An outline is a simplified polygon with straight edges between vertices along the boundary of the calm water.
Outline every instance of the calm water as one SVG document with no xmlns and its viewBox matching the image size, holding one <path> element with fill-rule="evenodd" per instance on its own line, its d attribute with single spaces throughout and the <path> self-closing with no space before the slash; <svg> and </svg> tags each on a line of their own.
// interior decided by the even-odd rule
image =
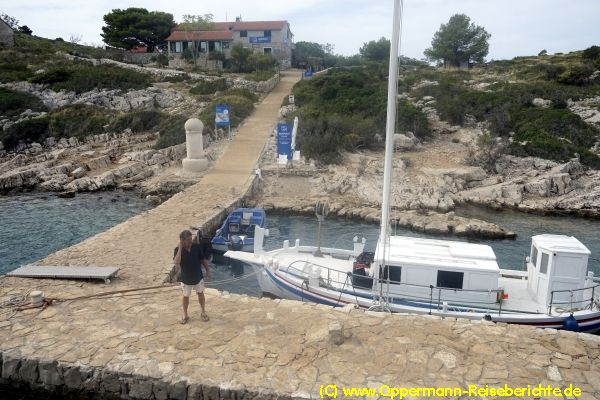
<svg viewBox="0 0 600 400">
<path fill-rule="evenodd" d="M 576 219 L 568 217 L 542 217 L 510 211 L 499 212 L 475 208 L 467 208 L 456 211 L 457 215 L 468 216 L 493 222 L 517 233 L 516 240 L 481 240 L 420 234 L 404 229 L 397 229 L 395 234 L 443 239 L 460 240 L 490 245 L 496 253 L 500 267 L 508 269 L 522 269 L 525 257 L 530 253 L 530 236 L 545 233 L 573 235 L 592 251 L 587 269 L 594 271 L 596 276 L 600 276 L 600 221 Z M 300 238 L 302 244 L 315 245 L 317 235 L 317 223 L 316 218 L 296 216 L 292 217 L 272 215 L 267 215 L 267 223 L 271 236 L 266 239 L 265 248 L 270 249 L 281 247 L 283 240 L 289 239 L 292 246 L 296 238 Z M 326 219 L 322 229 L 322 245 L 328 247 L 352 248 L 352 239 L 355 235 L 367 238 L 366 251 L 374 251 L 379 232 L 379 225 L 332 219 Z M 241 265 L 221 257 L 214 260 L 217 266 L 212 282 L 209 286 L 236 293 L 243 293 L 257 296 L 261 294 L 251 267 Z M 226 283 L 219 284 L 220 280 Z"/>
<path fill-rule="evenodd" d="M 61 199 L 52 194 L 27 194 L 10 197 L 0 197 L 0 273 L 5 273 L 17 267 L 42 258 L 51 253 L 74 244 L 108 229 L 132 216 L 149 209 L 147 202 L 131 193 L 106 192 L 79 194 L 73 199 Z M 509 211 L 499 212 L 475 208 L 458 209 L 457 214 L 491 221 L 517 233 L 517 240 L 482 240 L 449 238 L 455 240 L 467 240 L 478 243 L 489 244 L 495 251 L 501 268 L 521 269 L 524 258 L 529 252 L 531 236 L 543 233 L 566 234 L 575 236 L 592 251 L 588 268 L 600 277 L 600 221 L 577 219 L 569 217 L 544 217 Z M 281 247 L 283 240 L 289 239 L 292 245 L 297 237 L 303 244 L 316 245 L 317 223 L 314 217 L 270 215 L 266 218 L 271 237 L 266 239 L 265 248 L 270 249 Z M 378 225 L 329 218 L 325 220 L 322 230 L 322 246 L 351 248 L 353 236 L 365 237 L 367 241 L 366 251 L 373 251 L 378 237 Z M 260 290 L 250 267 L 237 264 L 221 257 L 215 259 L 216 267 L 213 272 L 213 281 L 209 286 L 236 293 L 242 293 L 259 296 Z M 424 237 L 445 238 L 440 236 L 425 235 L 398 228 L 396 234 Z"/>
<path fill-rule="evenodd" d="M 74 198 L 66 199 L 59 198 L 50 193 L 23 194 L 18 196 L 0 197 L 0 274 L 10 271 L 20 266 L 42 258 L 51 253 L 79 242 L 98 233 L 102 232 L 135 215 L 150 208 L 146 201 L 128 192 L 105 192 L 101 193 L 87 193 L 77 194 Z"/>
</svg>

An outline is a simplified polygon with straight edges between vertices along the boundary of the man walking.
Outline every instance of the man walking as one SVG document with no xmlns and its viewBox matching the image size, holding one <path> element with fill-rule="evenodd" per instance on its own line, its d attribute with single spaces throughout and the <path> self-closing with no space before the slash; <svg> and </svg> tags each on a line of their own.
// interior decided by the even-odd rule
<svg viewBox="0 0 600 400">
<path fill-rule="evenodd" d="M 183 305 L 183 315 L 181 319 L 181 324 L 186 324 L 189 320 L 188 311 L 189 299 L 192 289 L 196 291 L 199 303 L 202 310 L 201 315 L 202 321 L 208 321 L 209 318 L 205 310 L 204 278 L 201 266 L 204 265 L 206 270 L 207 278 L 210 278 L 210 273 L 209 266 L 206 255 L 203 254 L 201 245 L 193 240 L 193 234 L 188 230 L 183 230 L 179 236 L 180 239 L 178 247 L 174 249 L 174 263 L 180 267 L 181 273 L 181 285 L 183 292 L 182 307 Z"/>
</svg>

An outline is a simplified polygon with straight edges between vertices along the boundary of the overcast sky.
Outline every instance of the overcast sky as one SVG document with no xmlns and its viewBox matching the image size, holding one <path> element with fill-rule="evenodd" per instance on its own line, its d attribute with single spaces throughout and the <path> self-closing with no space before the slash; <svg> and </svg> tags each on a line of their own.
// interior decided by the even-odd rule
<svg viewBox="0 0 600 400">
<path fill-rule="evenodd" d="M 228 0 L 210 1 L 106 0 L 0 0 L 0 11 L 18 19 L 21 25 L 28 25 L 36 35 L 53 39 L 59 37 L 68 40 L 73 35 L 80 35 L 87 44 L 102 44 L 101 33 L 104 15 L 115 8 L 141 7 L 153 11 L 170 12 L 178 22 L 184 14 L 213 14 L 215 21 L 230 21 L 241 15 L 243 20 L 288 20 L 296 42 L 303 41 L 334 44 L 334 53 L 346 55 L 356 54 L 363 43 L 383 36 L 390 38 L 393 0 Z M 600 45 L 600 0 L 405 0 L 402 45 L 402 54 L 419 59 L 423 58 L 423 51 L 430 45 L 433 34 L 455 13 L 465 13 L 475 23 L 484 27 L 491 34 L 489 59 L 509 59 L 516 56 L 537 54 L 544 48 L 550 53 L 581 50 L 593 45 Z"/>
</svg>

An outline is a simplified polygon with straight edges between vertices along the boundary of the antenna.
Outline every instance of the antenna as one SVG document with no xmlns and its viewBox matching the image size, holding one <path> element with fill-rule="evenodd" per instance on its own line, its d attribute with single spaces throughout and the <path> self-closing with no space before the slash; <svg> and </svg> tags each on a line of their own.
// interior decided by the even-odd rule
<svg viewBox="0 0 600 400">
<path fill-rule="evenodd" d="M 320 248 L 321 242 L 321 227 L 322 223 L 329 212 L 329 207 L 327 202 L 318 201 L 315 206 L 315 213 L 317 217 L 318 221 L 317 249 L 314 253 L 314 257 L 322 257 L 323 255 Z"/>
</svg>

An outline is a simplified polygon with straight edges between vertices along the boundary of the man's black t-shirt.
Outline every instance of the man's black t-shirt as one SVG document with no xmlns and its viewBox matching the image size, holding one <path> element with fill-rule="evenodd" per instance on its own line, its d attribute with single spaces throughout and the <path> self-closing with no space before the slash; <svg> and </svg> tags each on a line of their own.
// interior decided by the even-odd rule
<svg viewBox="0 0 600 400">
<path fill-rule="evenodd" d="M 181 282 L 188 285 L 197 285 L 203 278 L 203 274 L 201 266 L 201 260 L 206 259 L 202 251 L 202 247 L 198 243 L 193 243 L 189 253 L 186 249 L 182 249 L 181 262 Z M 178 247 L 175 247 L 174 252 L 174 257 L 177 255 Z"/>
</svg>

